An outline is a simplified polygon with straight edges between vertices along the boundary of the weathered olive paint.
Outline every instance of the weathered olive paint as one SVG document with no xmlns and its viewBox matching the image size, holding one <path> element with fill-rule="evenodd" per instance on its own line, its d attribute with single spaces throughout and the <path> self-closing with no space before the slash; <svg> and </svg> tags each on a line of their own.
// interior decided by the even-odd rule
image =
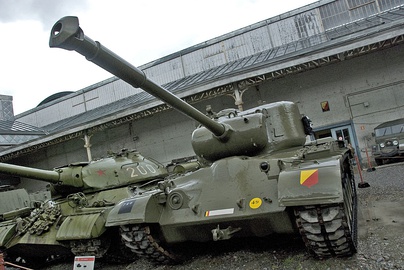
<svg viewBox="0 0 404 270">
<path fill-rule="evenodd" d="M 0 247 L 6 246 L 5 245 L 14 235 L 16 231 L 17 224 L 17 220 L 29 216 L 32 210 L 36 208 L 42 202 L 50 199 L 51 195 L 49 191 L 44 191 L 38 192 L 34 194 L 30 194 L 24 189 L 10 189 L 9 187 L 4 190 L 0 192 Z"/>
<path fill-rule="evenodd" d="M 144 73 L 100 44 L 87 37 L 79 26 L 78 19 L 74 17 L 65 17 L 58 21 L 52 30 L 49 46 L 77 51 L 91 61 L 135 87 L 139 87 L 167 103 L 201 124 L 192 134 L 192 147 L 204 166 L 198 170 L 173 176 L 160 183 L 157 187 L 139 188 L 133 197 L 122 201 L 113 208 L 107 218 L 106 226 L 149 223 L 159 224 L 165 242 L 180 242 L 188 240 L 207 241 L 212 239 L 212 230 L 218 226 L 240 228 L 236 233 L 237 236 L 262 235 L 273 233 L 294 233 L 294 221 L 290 219 L 286 206 L 306 205 L 310 203 L 333 203 L 342 201 L 342 192 L 340 174 L 340 163 L 344 154 L 349 150 L 335 142 L 315 142 L 305 148 L 306 136 L 302 122 L 302 116 L 294 102 L 280 102 L 264 105 L 245 112 L 229 109 L 212 115 L 212 119 L 207 117 L 146 77 Z M 317 169 L 319 182 L 309 187 L 300 184 L 300 171 Z"/>
<path fill-rule="evenodd" d="M 49 250 L 55 249 L 63 253 L 70 253 L 69 241 L 96 239 L 105 234 L 107 228 L 105 224 L 109 213 L 115 204 L 122 200 L 133 196 L 133 186 L 160 179 L 161 180 L 168 175 L 167 169 L 159 163 L 144 157 L 136 151 L 123 150 L 120 152 L 99 160 L 88 162 L 80 162 L 57 168 L 53 170 L 43 170 L 8 164 L 0 163 L 0 173 L 40 180 L 49 182 L 53 194 L 53 200 L 46 203 L 34 210 L 35 214 L 31 219 L 27 218 L 16 222 L 16 220 L 0 222 L 0 248 L 7 248 L 9 252 L 30 256 L 33 250 L 35 256 L 48 256 Z M 35 218 L 35 223 L 29 222 Z"/>
<path fill-rule="evenodd" d="M 87 193 L 123 186 L 134 184 L 158 177 L 163 177 L 168 174 L 167 169 L 162 165 L 144 157 L 139 153 L 135 151 L 129 151 L 124 149 L 122 152 L 110 157 L 94 161 L 73 163 L 63 167 L 56 168 L 53 170 L 44 170 L 4 163 L 0 163 L 0 173 L 16 176 L 31 178 L 52 183 L 52 187 L 57 193 L 68 194 L 74 191 L 79 191 Z"/>
<path fill-rule="evenodd" d="M 169 254 L 157 244 L 197 241 L 225 240 L 232 237 L 265 236 L 274 233 L 298 233 L 296 218 L 300 218 L 300 210 L 296 207 L 342 203 L 345 201 L 341 180 L 343 173 L 352 175 L 350 165 L 351 151 L 341 142 L 328 139 L 310 142 L 305 145 L 306 137 L 311 131 L 308 119 L 302 117 L 295 103 L 284 101 L 263 105 L 243 112 L 231 109 L 205 115 L 147 78 L 145 74 L 100 44 L 88 38 L 80 28 L 76 17 L 66 17 L 56 22 L 51 32 L 50 46 L 77 51 L 91 61 L 135 87 L 140 87 L 201 124 L 193 133 L 191 142 L 198 159 L 178 166 L 180 169 L 168 174 L 167 169 L 135 152 L 124 151 L 110 158 L 88 163 L 77 163 L 50 171 L 39 170 L 8 165 L 0 166 L 1 171 L 51 182 L 57 194 L 67 194 L 67 198 L 48 203 L 43 208 L 49 221 L 54 216 L 62 217 L 48 226 L 48 232 L 33 226 L 20 234 L 16 233 L 6 245 L 9 249 L 22 252 L 22 248 L 42 247 L 35 254 L 47 252 L 44 247 L 69 248 L 74 253 L 84 254 L 91 251 L 81 248 L 82 244 L 91 248 L 94 240 L 100 240 L 119 227 L 122 239 L 128 248 L 136 253 L 137 241 L 152 243 L 148 248 L 162 250 L 159 255 Z M 139 230 L 143 225 L 156 230 L 157 239 L 146 231 Z M 326 211 L 321 217 L 333 221 L 334 217 Z M 97 254 L 100 258 L 106 253 L 101 248 Z M 354 241 L 344 240 L 349 246 Z M 143 239 L 144 233 L 148 234 L 147 239 Z"/>
</svg>

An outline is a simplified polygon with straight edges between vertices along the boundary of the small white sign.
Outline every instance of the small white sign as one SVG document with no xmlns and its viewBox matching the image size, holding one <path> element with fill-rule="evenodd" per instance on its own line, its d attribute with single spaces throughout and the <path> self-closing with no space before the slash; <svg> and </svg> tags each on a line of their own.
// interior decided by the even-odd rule
<svg viewBox="0 0 404 270">
<path fill-rule="evenodd" d="M 73 270 L 94 270 L 95 256 L 76 256 L 74 260 L 74 265 Z"/>
<path fill-rule="evenodd" d="M 214 210 L 206 211 L 205 213 L 205 217 L 219 216 L 222 215 L 234 214 L 234 208 L 227 208 L 229 209 L 224 209 Z"/>
</svg>

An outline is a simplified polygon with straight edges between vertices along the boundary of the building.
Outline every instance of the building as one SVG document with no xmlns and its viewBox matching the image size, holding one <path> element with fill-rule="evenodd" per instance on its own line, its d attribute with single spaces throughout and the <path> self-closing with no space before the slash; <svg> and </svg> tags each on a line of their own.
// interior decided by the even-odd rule
<svg viewBox="0 0 404 270">
<path fill-rule="evenodd" d="M 12 96 L 0 95 L 0 151 L 25 143 L 29 141 L 34 140 L 46 135 L 45 131 L 39 128 L 15 120 L 13 111 Z M 4 177 L 0 175 L 0 186 L 17 185 L 20 183 L 19 178 L 15 177 L 4 176 Z"/>
<path fill-rule="evenodd" d="M 404 0 L 322 0 L 312 4 L 243 28 L 169 55 L 140 67 L 149 77 L 202 111 L 209 105 L 216 111 L 229 107 L 243 109 L 250 109 L 260 104 L 284 100 L 296 101 L 302 113 L 312 118 L 316 138 L 331 136 L 347 140 L 352 144 L 361 158 L 372 142 L 372 131 L 379 123 L 402 117 L 404 101 L 403 81 L 404 31 Z M 1 151 L 1 161 L 47 169 L 69 163 L 102 157 L 109 151 L 117 151 L 121 148 L 135 148 L 144 154 L 167 164 L 173 159 L 193 155 L 190 139 L 196 123 L 139 89 L 134 89 L 118 78 L 112 78 L 51 101 L 14 117 L 20 122 L 46 130 L 47 135 Z"/>
</svg>

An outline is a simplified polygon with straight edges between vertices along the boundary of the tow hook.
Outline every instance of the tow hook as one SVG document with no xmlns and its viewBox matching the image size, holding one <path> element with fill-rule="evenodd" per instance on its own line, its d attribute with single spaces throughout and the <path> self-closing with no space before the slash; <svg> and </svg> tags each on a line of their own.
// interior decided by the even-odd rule
<svg viewBox="0 0 404 270">
<path fill-rule="evenodd" d="M 226 240 L 230 239 L 233 235 L 235 233 L 241 230 L 241 228 L 233 228 L 230 226 L 224 230 L 220 229 L 219 225 L 217 225 L 217 228 L 212 230 L 213 238 L 214 241 L 222 240 Z"/>
</svg>

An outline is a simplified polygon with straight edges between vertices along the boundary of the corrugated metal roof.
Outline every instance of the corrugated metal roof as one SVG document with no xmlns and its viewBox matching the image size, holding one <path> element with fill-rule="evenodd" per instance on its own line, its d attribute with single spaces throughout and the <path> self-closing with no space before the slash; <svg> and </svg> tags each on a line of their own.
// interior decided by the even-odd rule
<svg viewBox="0 0 404 270">
<path fill-rule="evenodd" d="M 347 36 L 351 40 L 355 40 L 364 31 L 374 30 L 375 34 L 378 30 L 377 27 L 383 25 L 385 26 L 389 24 L 393 26 L 399 22 L 402 24 L 404 19 L 404 5 L 402 5 L 390 10 L 377 14 L 349 23 L 332 28 L 324 33 L 318 34 L 263 51 L 241 59 L 201 72 L 183 78 L 163 85 L 168 90 L 176 94 L 180 93 L 192 87 L 205 84 L 211 81 L 217 80 L 222 77 L 231 77 L 232 75 L 241 71 L 245 72 L 250 69 L 271 64 L 285 58 L 294 53 L 307 49 L 313 50 L 316 48 L 326 48 L 330 43 Z M 140 92 L 140 93 L 75 116 L 44 127 L 43 128 L 53 133 L 96 120 L 125 110 L 132 107 L 138 107 L 156 99 L 146 92 Z"/>
<path fill-rule="evenodd" d="M 166 56 L 139 67 L 148 77 L 158 84 L 163 85 L 172 90 L 182 88 L 184 97 L 189 89 L 190 94 L 197 92 L 209 91 L 216 87 L 228 87 L 229 84 L 238 83 L 251 84 L 240 80 L 252 79 L 257 76 L 275 77 L 274 74 L 290 74 L 291 70 L 298 68 L 307 70 L 306 66 L 319 64 L 314 62 L 322 61 L 325 53 L 319 49 L 322 45 L 325 50 L 332 51 L 331 46 L 342 48 L 348 45 L 352 47 L 357 43 L 356 37 L 365 32 L 379 27 L 385 31 L 383 24 L 393 25 L 401 19 L 401 11 L 397 17 L 392 16 L 394 8 L 404 4 L 404 0 L 322 0 L 297 9 L 256 23 L 209 40 Z M 35 109 L 20 114 L 16 118 L 23 122 L 42 127 L 77 115 L 128 97 L 142 90 L 134 89 L 123 81 L 116 78 L 111 78 L 80 90 L 66 98 L 59 98 Z M 380 39 L 378 33 L 372 32 L 373 38 L 366 38 L 366 43 L 373 39 Z M 311 55 L 314 61 L 307 60 L 306 55 Z M 358 44 L 354 49 L 363 47 L 363 44 Z M 304 66 L 299 68 L 296 62 L 300 62 Z M 349 50 L 340 52 L 342 57 Z M 337 45 L 342 42 L 344 36 L 345 45 Z"/>
<path fill-rule="evenodd" d="M 34 126 L 19 122 L 20 121 L 4 120 L 0 120 L 0 134 L 31 134 L 40 135 L 44 135 L 47 133 L 42 129 L 38 128 Z"/>
<path fill-rule="evenodd" d="M 10 120 L 0 120 L 0 146 L 9 146 L 21 144 L 26 142 L 32 140 L 36 139 L 47 134 L 47 132 L 42 129 L 16 121 Z"/>
<path fill-rule="evenodd" d="M 142 92 L 135 95 L 130 96 L 126 98 L 97 108 L 83 113 L 60 121 L 43 127 L 47 131 L 52 133 L 60 131 L 84 124 L 112 114 L 116 114 L 118 112 L 123 111 L 133 106 L 139 106 L 148 102 L 155 99 L 155 98 L 146 92 Z"/>
<path fill-rule="evenodd" d="M 323 33 L 317 34 L 262 51 L 235 61 L 221 65 L 205 71 L 197 73 L 169 83 L 165 85 L 166 89 L 174 91 L 180 88 L 188 88 L 195 85 L 219 78 L 223 76 L 229 76 L 237 71 L 243 70 L 244 71 L 255 66 L 269 65 L 281 58 L 300 51 L 306 49 L 314 50 L 314 47 L 326 47 L 329 42 L 351 35 L 350 40 L 354 40 L 362 31 L 371 29 L 383 25 L 396 22 L 404 19 L 404 7 L 400 6 L 393 9 L 358 20 L 332 28 Z"/>
</svg>

